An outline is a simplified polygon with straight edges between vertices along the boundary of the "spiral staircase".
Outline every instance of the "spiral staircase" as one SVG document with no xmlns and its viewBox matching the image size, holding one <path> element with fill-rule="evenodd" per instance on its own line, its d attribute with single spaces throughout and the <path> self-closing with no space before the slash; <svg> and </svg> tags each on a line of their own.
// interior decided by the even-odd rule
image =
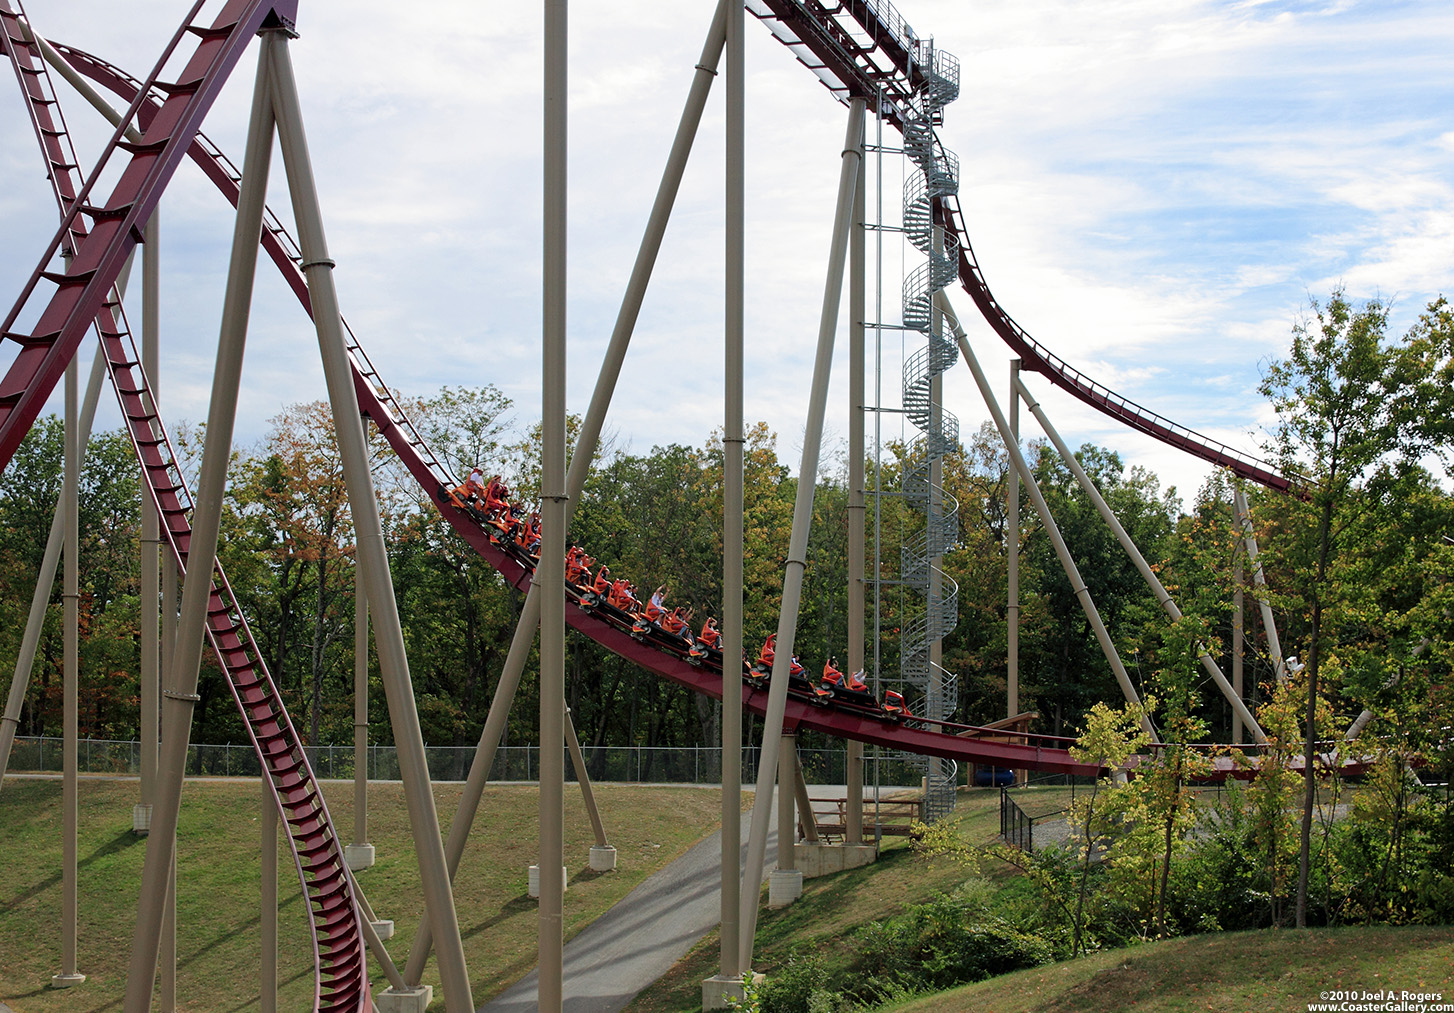
<svg viewBox="0 0 1454 1013">
<path fill-rule="evenodd" d="M 923 73 L 912 107 L 904 114 L 904 151 L 917 170 L 909 174 L 903 193 L 903 229 L 912 246 L 927 260 L 907 275 L 902 289 L 902 318 L 905 329 L 922 333 L 927 343 L 907 358 L 902 371 L 902 403 L 906 417 L 919 433 L 908 445 L 901 490 L 907 516 L 914 518 L 901 546 L 901 578 L 905 591 L 905 614 L 900 625 L 901 649 L 900 674 L 915 714 L 936 721 L 949 720 L 957 705 L 957 677 L 937 663 L 933 647 L 956 627 L 958 618 L 958 586 L 935 562 L 959 542 L 958 502 L 938 484 L 940 460 L 959 446 L 959 422 L 935 397 L 935 380 L 957 361 L 957 348 L 934 305 L 934 295 L 958 279 L 959 247 L 955 235 L 934 219 L 938 200 L 958 193 L 959 159 L 938 145 L 933 128 L 945 106 L 959 95 L 959 61 L 925 41 L 918 42 L 918 57 Z M 932 822 L 953 810 L 958 771 L 954 761 L 933 757 L 914 757 L 926 770 L 925 820 Z"/>
</svg>

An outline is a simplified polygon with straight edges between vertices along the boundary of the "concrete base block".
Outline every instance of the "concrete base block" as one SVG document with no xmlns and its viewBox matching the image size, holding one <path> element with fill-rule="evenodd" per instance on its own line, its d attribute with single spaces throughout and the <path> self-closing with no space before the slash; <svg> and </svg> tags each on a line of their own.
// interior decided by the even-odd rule
<svg viewBox="0 0 1454 1013">
<path fill-rule="evenodd" d="M 375 864 L 376 856 L 375 846 L 370 843 L 345 845 L 344 852 L 345 863 L 351 871 L 360 871 L 368 868 Z"/>
<path fill-rule="evenodd" d="M 393 920 L 387 920 L 381 919 L 370 923 L 381 942 L 385 941 L 393 937 L 395 930 L 395 925 Z"/>
<path fill-rule="evenodd" d="M 138 804 L 133 806 L 133 833 L 139 836 L 148 836 L 150 827 L 152 808 L 150 804 Z"/>
<path fill-rule="evenodd" d="M 425 1013 L 433 997 L 433 990 L 431 985 L 421 985 L 407 990 L 398 990 L 392 987 L 384 991 L 372 994 L 374 1003 L 380 1013 Z"/>
<path fill-rule="evenodd" d="M 57 989 L 68 988 L 78 984 L 83 983 L 86 979 L 86 975 L 81 973 L 76 973 L 72 974 L 59 974 L 52 977 L 51 982 L 52 987 Z"/>
<path fill-rule="evenodd" d="M 769 908 L 780 908 L 786 906 L 802 896 L 803 873 L 797 870 L 786 870 L 778 869 L 771 873 L 769 879 L 769 895 L 768 904 Z"/>
<path fill-rule="evenodd" d="M 795 864 L 804 878 L 813 878 L 836 873 L 870 864 L 877 860 L 877 848 L 873 845 L 833 845 L 817 843 L 800 844 L 795 847 Z"/>
<path fill-rule="evenodd" d="M 616 870 L 617 854 L 616 849 L 609 845 L 604 846 L 596 845 L 590 848 L 589 866 L 592 871 L 599 872 L 607 872 Z"/>
<path fill-rule="evenodd" d="M 539 867 L 536 863 L 528 867 L 528 897 L 538 899 L 540 895 Z M 565 891 L 568 887 L 568 875 L 566 867 L 562 866 L 561 870 L 562 882 L 562 890 Z"/>
<path fill-rule="evenodd" d="M 745 997 L 743 980 L 739 978 L 724 978 L 719 975 L 702 981 L 702 1010 L 730 1009 L 728 1000 L 732 999 L 741 1002 Z M 754 973 L 752 977 L 754 985 L 759 985 L 766 979 L 762 973 Z"/>
</svg>

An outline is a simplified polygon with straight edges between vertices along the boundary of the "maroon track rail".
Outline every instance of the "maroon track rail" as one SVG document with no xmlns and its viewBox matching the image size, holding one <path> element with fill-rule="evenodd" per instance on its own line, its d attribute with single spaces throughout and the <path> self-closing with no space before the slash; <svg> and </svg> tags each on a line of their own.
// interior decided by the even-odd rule
<svg viewBox="0 0 1454 1013">
<path fill-rule="evenodd" d="M 296 731 L 266 667 L 220 564 L 213 560 L 206 630 L 280 807 L 299 877 L 308 900 L 307 913 L 315 960 L 314 1009 L 322 1011 L 359 1011 L 371 1009 L 361 920 L 341 846 Z M 192 503 L 143 371 L 123 308 L 107 283 L 105 299 L 94 319 L 108 368 L 149 491 L 180 569 L 187 572 Z M 41 54 L 22 32 L 23 8 L 0 0 L 0 42 L 16 69 L 64 221 L 65 253 L 82 248 L 88 239 L 84 217 L 69 213 L 83 189 L 71 143 Z"/>
<path fill-rule="evenodd" d="M 915 88 L 922 81 L 922 70 L 915 62 L 916 45 L 921 41 L 888 0 L 748 0 L 748 7 L 798 59 L 841 101 L 860 96 L 902 130 L 901 111 L 914 103 Z M 1035 340 L 995 299 L 977 262 L 957 196 L 937 201 L 937 217 L 959 238 L 959 280 L 990 328 L 1021 358 L 1023 368 L 1043 374 L 1051 383 L 1126 426 L 1276 491 L 1304 496 L 1303 480 L 1281 474 L 1273 465 L 1174 422 L 1123 397 L 1074 368 Z"/>
</svg>

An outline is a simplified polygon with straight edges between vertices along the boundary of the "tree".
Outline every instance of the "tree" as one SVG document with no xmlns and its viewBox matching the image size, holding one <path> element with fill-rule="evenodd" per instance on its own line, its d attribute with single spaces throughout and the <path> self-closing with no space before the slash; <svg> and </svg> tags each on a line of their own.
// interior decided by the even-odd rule
<svg viewBox="0 0 1454 1013">
<path fill-rule="evenodd" d="M 1324 615 L 1337 591 L 1329 583 L 1348 523 L 1363 512 L 1379 508 L 1399 475 L 1416 466 L 1421 456 L 1442 446 L 1441 418 L 1447 414 L 1451 390 L 1439 377 L 1448 370 L 1448 320 L 1441 324 L 1442 301 L 1430 307 L 1423 325 L 1398 342 L 1387 339 L 1388 310 L 1375 300 L 1356 307 L 1339 288 L 1324 306 L 1313 301 L 1309 316 L 1295 326 L 1289 358 L 1270 362 L 1259 388 L 1272 402 L 1279 419 L 1270 448 L 1287 471 L 1304 473 L 1312 560 L 1298 577 L 1309 605 L 1304 790 L 1296 913 L 1296 925 L 1305 928 L 1315 785 L 1316 722 L 1320 675 L 1330 645 Z"/>
</svg>

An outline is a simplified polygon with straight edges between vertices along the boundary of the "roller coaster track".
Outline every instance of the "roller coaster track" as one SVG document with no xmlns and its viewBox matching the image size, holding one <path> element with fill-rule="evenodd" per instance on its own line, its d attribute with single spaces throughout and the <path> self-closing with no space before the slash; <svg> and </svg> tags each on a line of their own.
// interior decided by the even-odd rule
<svg viewBox="0 0 1454 1013">
<path fill-rule="evenodd" d="M 260 28 L 291 25 L 297 0 L 228 0 L 211 25 L 198 23 L 199 0 L 146 80 L 138 80 L 77 49 L 57 47 L 75 67 L 131 104 L 91 174 L 81 181 L 54 93 L 35 46 L 25 38 L 18 6 L 0 0 L 6 52 L 16 69 L 62 209 L 62 224 L 0 328 L 0 345 L 18 345 L 0 380 L 0 468 L 9 462 L 93 322 L 100 330 L 107 363 L 150 491 L 177 560 L 186 567 L 191 504 L 113 286 L 182 157 L 190 156 L 235 205 L 240 173 L 197 128 L 251 39 Z M 370 1006 L 359 914 L 339 843 L 295 732 L 220 567 L 215 564 L 207 631 L 285 815 L 299 873 L 310 899 L 315 953 L 315 1010 L 367 1010 Z M 925 76 L 916 63 L 919 41 L 890 4 L 877 0 L 848 0 L 830 5 L 815 0 L 748 0 L 748 8 L 841 99 L 857 94 L 882 103 L 894 123 Z M 900 722 L 859 711 L 821 707 L 790 697 L 786 724 L 945 759 L 1055 772 L 1094 774 L 1099 768 L 1070 757 L 1067 738 L 1006 732 L 926 719 Z M 1115 419 L 1270 487 L 1286 490 L 1291 484 L 1266 465 L 1147 411 L 1093 382 L 1035 343 L 994 301 L 972 254 L 956 199 L 940 197 L 935 211 L 959 240 L 959 279 L 994 328 L 1033 368 Z M 526 588 L 531 568 L 492 542 L 480 518 L 452 503 L 443 491 L 455 480 L 429 449 L 350 331 L 348 341 L 358 403 L 456 531 L 515 587 Z M 620 656 L 699 693 L 722 699 L 723 675 L 632 637 L 594 611 L 567 610 L 568 624 Z M 312 313 L 297 247 L 271 212 L 259 239 L 307 311 Z M 89 203 L 103 172 L 119 150 L 131 156 L 105 203 Z M 199 40 L 177 81 L 161 82 L 158 75 L 189 35 Z M 767 691 L 743 682 L 742 704 L 759 715 L 767 711 Z M 58 252 L 69 256 L 63 273 L 46 270 Z M 123 139 L 132 122 L 142 129 L 139 143 Z"/>
<path fill-rule="evenodd" d="M 58 286 L 46 313 L 64 321 L 58 331 L 6 336 L 22 342 L 22 352 L 6 378 L 7 390 L 17 369 L 27 378 L 19 396 L 3 401 L 8 432 L 24 435 L 23 414 L 46 400 L 38 392 L 68 342 L 72 350 L 93 320 L 99 334 L 107 367 L 150 493 L 180 571 L 187 572 L 192 502 L 157 408 L 120 301 L 112 286 L 130 247 L 189 141 L 184 123 L 199 124 L 205 106 L 258 27 L 275 14 L 258 5 L 230 5 L 212 26 L 186 25 L 171 44 L 173 49 L 187 31 L 203 39 L 179 85 L 159 86 L 154 76 L 136 93 L 160 91 L 164 96 L 143 122 L 142 142 L 128 146 L 120 127 L 100 164 L 119 146 L 134 156 L 105 211 L 80 204 L 93 185 L 77 176 L 77 159 L 39 48 L 25 29 L 20 4 L 0 0 L 0 42 L 16 70 L 62 215 L 62 228 L 43 265 L 59 246 L 71 262 L 65 277 L 45 276 Z M 305 897 L 314 957 L 314 1010 L 340 1012 L 372 1009 L 361 918 L 339 840 L 298 736 L 219 562 L 214 560 L 205 629 L 277 800 Z M 161 161 L 163 170 L 143 175 L 141 160 Z M 83 315 L 96 288 L 102 300 L 89 319 Z M 185 110 L 167 109 L 173 98 L 190 106 Z"/>
<path fill-rule="evenodd" d="M 786 720 L 793 725 L 906 751 L 964 761 L 1057 772 L 1094 773 L 1095 766 L 1073 760 L 1066 751 L 1070 738 L 1030 735 L 1010 742 L 1003 731 L 922 719 L 906 725 L 850 711 L 826 709 L 790 697 Z M 488 530 L 473 512 L 457 508 L 444 492 L 458 481 L 430 449 L 345 322 L 345 328 L 360 409 L 376 425 L 419 485 L 424 489 L 453 528 L 492 566 L 517 588 L 527 589 L 532 571 L 492 541 Z M 657 675 L 720 700 L 723 680 L 717 671 L 693 666 L 682 658 L 631 638 L 627 632 L 591 612 L 569 609 L 567 623 L 606 648 Z M 269 211 L 259 241 L 305 309 L 311 314 L 299 250 L 280 221 Z M 58 42 L 53 45 L 77 71 L 131 103 L 140 94 L 143 83 L 96 56 Z M 240 175 L 234 164 L 200 131 L 187 152 L 231 204 L 238 200 Z M 758 715 L 766 712 L 767 692 L 743 683 L 742 704 Z M 161 96 L 150 94 L 139 108 L 142 123 L 156 108 Z"/>
<path fill-rule="evenodd" d="M 842 101 L 861 96 L 901 130 L 912 121 L 916 96 L 925 85 L 925 41 L 917 35 L 888 0 L 747 0 L 748 9 L 767 25 L 778 39 Z M 1118 394 L 1084 374 L 1036 341 L 995 299 L 975 256 L 957 194 L 936 197 L 936 218 L 958 242 L 958 280 L 990 327 L 1022 360 L 1022 368 L 1042 373 L 1050 382 L 1126 426 L 1274 490 L 1300 494 L 1301 480 L 1281 474 L 1275 466 L 1181 425 Z"/>
</svg>

